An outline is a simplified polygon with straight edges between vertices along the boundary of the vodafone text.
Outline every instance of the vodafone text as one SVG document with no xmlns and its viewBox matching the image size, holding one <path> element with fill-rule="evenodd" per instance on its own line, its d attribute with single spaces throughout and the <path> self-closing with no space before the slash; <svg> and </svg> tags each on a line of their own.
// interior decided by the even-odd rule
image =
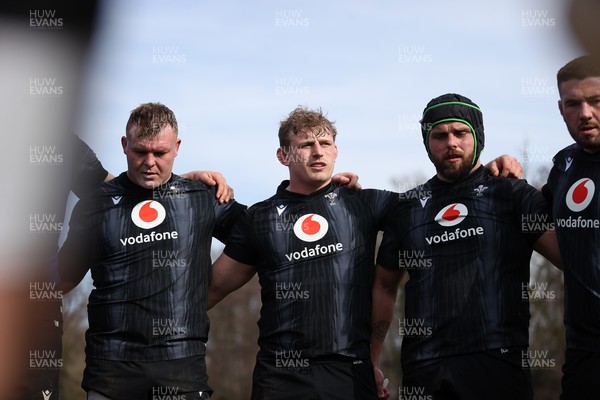
<svg viewBox="0 0 600 400">
<path fill-rule="evenodd" d="M 588 219 L 584 219 L 580 216 L 576 217 L 578 218 L 570 217 L 556 220 L 556 224 L 558 227 L 571 228 L 589 228 L 596 229 L 600 228 L 600 220 Z"/>
<path fill-rule="evenodd" d="M 435 235 L 425 238 L 428 244 L 437 244 L 442 242 L 446 242 L 477 235 L 483 235 L 484 231 L 483 227 L 479 227 L 475 228 L 462 229 L 458 228 L 454 231 L 445 231 L 440 235 Z"/>
<path fill-rule="evenodd" d="M 145 234 L 141 233 L 138 235 L 125 238 L 121 238 L 120 241 L 123 246 L 132 245 L 136 243 L 145 243 L 164 240 L 171 239 L 178 239 L 178 233 L 177 231 L 157 233 L 153 231 L 149 234 Z"/>
<path fill-rule="evenodd" d="M 285 255 L 288 261 L 297 260 L 314 257 L 320 255 L 325 255 L 330 253 L 339 252 L 343 250 L 343 245 L 344 244 L 340 243 L 323 246 L 317 244 L 315 247 L 311 248 L 306 247 L 300 251 L 289 253 Z"/>
</svg>

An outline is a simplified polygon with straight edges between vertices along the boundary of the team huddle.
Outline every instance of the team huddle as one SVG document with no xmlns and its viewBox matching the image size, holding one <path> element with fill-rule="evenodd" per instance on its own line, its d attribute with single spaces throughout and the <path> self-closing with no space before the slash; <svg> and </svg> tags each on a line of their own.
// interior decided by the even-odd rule
<svg viewBox="0 0 600 400">
<path fill-rule="evenodd" d="M 428 335 L 405 335 L 400 358 L 405 393 L 417 392 L 431 399 L 533 399 L 530 370 L 521 366 L 529 344 L 529 303 L 522 299 L 523 284 L 530 281 L 530 259 L 534 250 L 564 271 L 566 350 L 561 399 L 589 399 L 600 393 L 600 230 L 600 202 L 595 182 L 600 182 L 600 65 L 589 55 L 570 61 L 557 73 L 560 112 L 575 143 L 557 153 L 546 184 L 541 191 L 521 179 L 513 158 L 502 156 L 484 166 L 479 157 L 485 145 L 483 111 L 465 95 L 448 93 L 434 98 L 425 106 L 420 123 L 425 150 L 437 174 L 408 193 L 359 188 L 353 174 L 334 174 L 337 129 L 319 109 L 296 108 L 280 123 L 277 158 L 290 174 L 271 197 L 248 207 L 232 199 L 223 203 L 208 179 L 187 179 L 171 172 L 180 144 L 175 113 L 160 103 L 144 103 L 132 111 L 121 144 L 127 159 L 128 170 L 81 194 L 70 220 L 69 234 L 57 255 L 56 274 L 63 289 L 71 290 L 90 270 L 94 287 L 89 296 L 85 370 L 82 385 L 89 399 L 151 399 L 157 388 L 175 388 L 184 399 L 208 399 L 212 395 L 205 359 L 209 328 L 207 311 L 258 274 L 261 302 L 257 353 L 251 399 L 374 399 L 390 397 L 379 363 L 386 334 L 392 321 L 399 285 L 405 280 L 405 320 L 421 322 Z M 212 263 L 210 253 L 213 237 L 226 244 L 222 254 Z M 554 222 L 528 229 L 522 218 Z M 98 161 L 90 158 L 91 167 L 81 169 L 102 177 Z"/>
</svg>

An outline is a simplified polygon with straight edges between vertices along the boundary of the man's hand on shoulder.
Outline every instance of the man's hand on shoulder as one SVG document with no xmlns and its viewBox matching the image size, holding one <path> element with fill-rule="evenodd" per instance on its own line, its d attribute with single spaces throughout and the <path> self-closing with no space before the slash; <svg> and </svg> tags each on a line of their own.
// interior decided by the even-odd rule
<svg viewBox="0 0 600 400">
<path fill-rule="evenodd" d="M 228 186 L 225 178 L 221 173 L 213 171 L 198 171 L 196 170 L 180 175 L 184 178 L 201 182 L 209 186 L 217 186 L 216 197 L 221 204 L 228 202 L 234 198 L 234 192 L 232 188 Z"/>
<path fill-rule="evenodd" d="M 486 166 L 492 173 L 495 176 L 514 178 L 520 179 L 523 173 L 523 169 L 519 161 L 515 157 L 505 154 L 498 157 L 486 165 Z"/>
<path fill-rule="evenodd" d="M 333 175 L 332 182 L 336 184 L 345 186 L 349 188 L 359 190 L 363 188 L 358 182 L 359 176 L 351 172 L 344 172 Z"/>
</svg>

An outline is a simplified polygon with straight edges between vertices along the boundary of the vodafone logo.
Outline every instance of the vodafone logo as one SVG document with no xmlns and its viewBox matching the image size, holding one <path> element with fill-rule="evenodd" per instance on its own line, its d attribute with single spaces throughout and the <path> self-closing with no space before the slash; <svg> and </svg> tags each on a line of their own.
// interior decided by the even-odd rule
<svg viewBox="0 0 600 400">
<path fill-rule="evenodd" d="M 480 226 L 463 229 L 457 227 L 455 230 L 445 230 L 442 234 L 425 237 L 427 244 L 432 245 L 440 244 L 448 242 L 467 238 L 480 236 L 484 235 L 484 228 Z M 457 225 L 464 220 L 464 219 L 468 214 L 468 208 L 462 203 L 454 203 L 442 208 L 435 217 L 435 221 L 445 227 L 449 227 Z"/>
<path fill-rule="evenodd" d="M 158 226 L 166 219 L 166 210 L 160 203 L 154 200 L 147 200 L 139 203 L 134 207 L 131 214 L 131 218 L 134 224 L 140 228 L 145 229 L 150 229 Z M 119 239 L 123 246 L 129 246 L 166 240 L 177 240 L 179 236 L 178 232 L 175 230 L 170 232 L 158 232 L 152 231 L 149 233 L 139 233 L 138 235 Z"/>
<path fill-rule="evenodd" d="M 460 223 L 468 214 L 468 209 L 464 204 L 460 203 L 454 203 L 443 208 L 439 211 L 434 220 L 438 222 L 441 226 L 447 227 L 454 226 Z"/>
<path fill-rule="evenodd" d="M 164 220 L 166 216 L 166 212 L 163 206 L 155 200 L 147 200 L 137 204 L 133 209 L 131 215 L 132 220 L 137 227 L 144 229 L 151 229 L 161 224 Z"/>
<path fill-rule="evenodd" d="M 591 202 L 593 198 L 595 191 L 595 185 L 593 181 L 589 178 L 582 178 L 574 183 L 569 189 L 566 196 L 566 203 L 569 209 L 575 212 L 579 212 L 585 209 Z"/>
<path fill-rule="evenodd" d="M 294 225 L 293 231 L 298 238 L 306 242 L 314 242 L 324 237 L 328 230 L 328 222 L 321 216 L 317 214 L 306 214 L 299 218 Z"/>
</svg>

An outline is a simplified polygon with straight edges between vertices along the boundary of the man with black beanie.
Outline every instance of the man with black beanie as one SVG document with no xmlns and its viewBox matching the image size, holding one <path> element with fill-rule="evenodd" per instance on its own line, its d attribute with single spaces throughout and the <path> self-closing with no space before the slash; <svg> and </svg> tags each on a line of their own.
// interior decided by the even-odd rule
<svg viewBox="0 0 600 400">
<path fill-rule="evenodd" d="M 529 309 L 528 297 L 523 295 L 523 288 L 529 281 L 529 262 L 534 248 L 557 266 L 561 263 L 555 236 L 548 223 L 524 224 L 523 221 L 549 221 L 548 206 L 540 192 L 523 180 L 496 177 L 480 163 L 479 157 L 484 147 L 483 115 L 479 107 L 467 97 L 449 92 L 433 99 L 426 105 L 421 122 L 423 139 L 428 154 L 438 173 L 423 185 L 406 193 L 390 215 L 378 256 L 378 271 L 374 293 L 387 293 L 387 301 L 373 298 L 373 304 L 388 304 L 373 310 L 373 323 L 390 324 L 399 281 L 407 271 L 405 318 L 400 321 L 399 332 L 403 337 L 401 358 L 403 379 L 400 397 L 419 395 L 423 398 L 492 399 L 532 399 L 531 377 L 527 360 Z M 373 341 L 372 358 L 377 361 L 382 343 Z"/>
</svg>

